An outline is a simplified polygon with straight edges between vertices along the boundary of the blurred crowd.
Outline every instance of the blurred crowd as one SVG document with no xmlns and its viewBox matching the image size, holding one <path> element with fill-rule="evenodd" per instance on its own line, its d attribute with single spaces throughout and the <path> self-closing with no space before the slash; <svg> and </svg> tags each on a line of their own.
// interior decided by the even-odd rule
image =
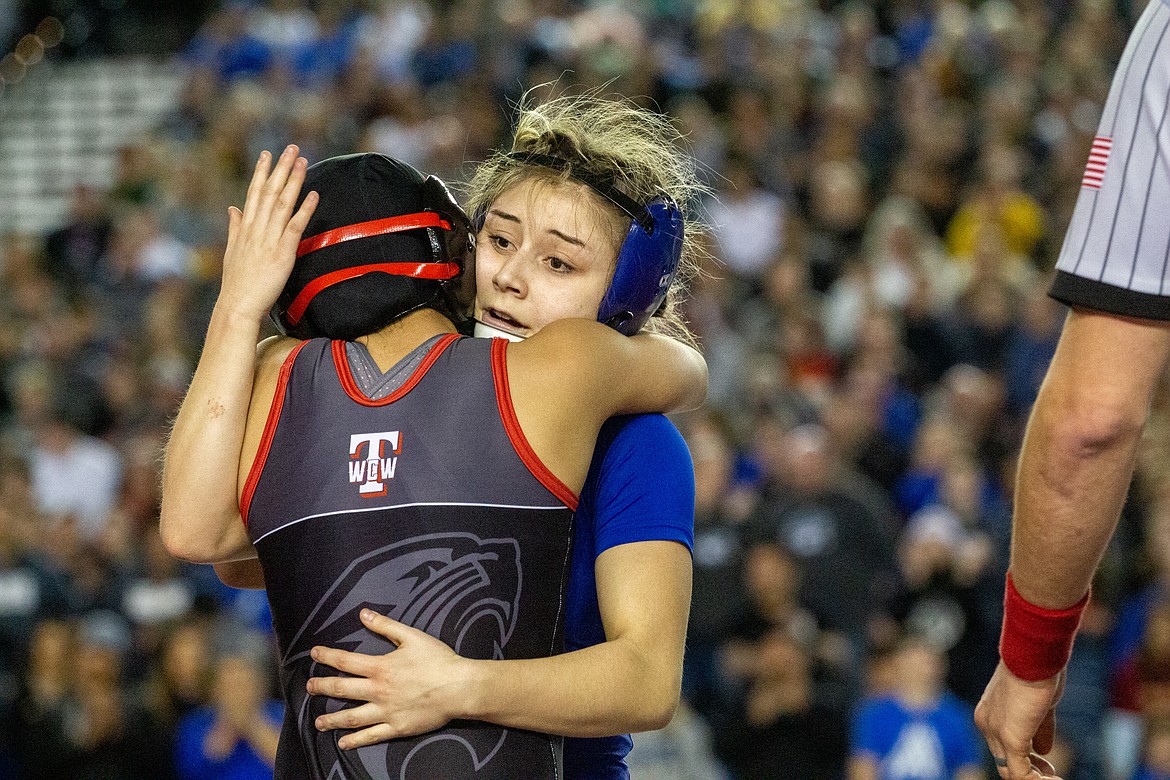
<svg viewBox="0 0 1170 780">
<path fill-rule="evenodd" d="M 551 93 L 586 88 L 635 97 L 677 119 L 713 193 L 700 207 L 712 229 L 709 267 L 693 284 L 687 313 L 711 366 L 709 406 L 677 420 L 694 456 L 697 484 L 694 593 L 681 710 L 668 729 L 635 739 L 635 778 L 836 778 L 881 765 L 887 778 L 995 777 L 969 715 L 994 667 L 1010 534 L 1013 469 L 1028 411 L 1052 354 L 1065 312 L 1045 294 L 1109 83 L 1141 0 L 643 0 L 633 3 L 533 0 L 230 0 L 187 22 L 196 32 L 171 55 L 187 73 L 180 101 L 152 133 L 121 149 L 113 186 L 77 185 L 68 223 L 46 235 L 0 235 L 0 737 L 0 778 L 160 778 L 265 777 L 278 716 L 264 595 L 222 587 L 209 569 L 171 560 L 157 537 L 159 452 L 194 365 L 216 292 L 228 218 L 259 152 L 296 141 L 310 161 L 359 150 L 388 153 L 456 184 L 507 135 L 513 104 L 530 86 Z M 1170 779 L 1170 392 L 1158 397 L 1118 533 L 1101 569 L 1070 667 L 1053 760 L 1065 779 Z"/>
</svg>

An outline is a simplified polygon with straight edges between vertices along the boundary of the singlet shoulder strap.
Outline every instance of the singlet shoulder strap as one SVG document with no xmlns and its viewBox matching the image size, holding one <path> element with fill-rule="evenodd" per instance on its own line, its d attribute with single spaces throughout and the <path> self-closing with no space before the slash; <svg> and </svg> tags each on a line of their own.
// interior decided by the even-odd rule
<svg viewBox="0 0 1170 780">
<path fill-rule="evenodd" d="M 497 404 L 501 420 L 513 447 L 517 454 L 528 469 L 555 497 L 575 512 L 578 504 L 578 496 L 546 466 L 532 448 L 519 423 L 513 403 L 509 383 L 507 367 L 507 350 L 509 342 L 502 338 L 494 338 L 491 345 L 491 355 L 492 371 Z"/>
<path fill-rule="evenodd" d="M 278 377 L 268 415 L 258 450 L 250 468 L 240 499 L 240 514 L 246 528 L 248 521 L 248 514 L 256 488 L 263 470 L 282 411 L 287 388 L 294 364 L 298 356 L 313 341 L 303 341 L 292 349 L 282 364 Z M 317 349 L 323 348 L 321 342 L 317 342 Z"/>
</svg>

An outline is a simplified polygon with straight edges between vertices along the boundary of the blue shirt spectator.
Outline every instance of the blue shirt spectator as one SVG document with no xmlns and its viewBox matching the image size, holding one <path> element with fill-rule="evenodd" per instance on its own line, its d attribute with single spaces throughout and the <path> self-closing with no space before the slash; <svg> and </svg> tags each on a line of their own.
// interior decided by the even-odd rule
<svg viewBox="0 0 1170 780">
<path fill-rule="evenodd" d="M 880 780 L 972 780 L 983 777 L 981 742 L 975 731 L 971 710 L 942 687 L 946 665 L 940 652 L 920 639 L 912 638 L 903 641 L 891 661 L 895 679 L 893 692 L 872 697 L 862 703 L 852 722 L 851 761 L 855 764 L 868 764 Z"/>
</svg>

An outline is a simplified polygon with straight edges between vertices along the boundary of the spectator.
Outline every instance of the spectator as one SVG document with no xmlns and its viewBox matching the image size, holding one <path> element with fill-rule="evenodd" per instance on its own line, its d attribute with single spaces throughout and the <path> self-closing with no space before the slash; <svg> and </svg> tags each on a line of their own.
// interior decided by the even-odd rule
<svg viewBox="0 0 1170 780">
<path fill-rule="evenodd" d="M 1151 618 L 1170 603 L 1170 546 L 1170 502 L 1164 493 L 1159 493 L 1151 507 L 1146 538 L 1146 555 L 1152 564 L 1150 582 L 1126 599 L 1122 605 L 1111 637 L 1110 664 L 1112 679 L 1111 698 L 1116 706 L 1127 710 L 1140 712 L 1142 708 L 1137 669 L 1142 647 L 1150 635 Z"/>
<path fill-rule="evenodd" d="M 112 226 L 106 207 L 105 193 L 92 185 L 78 184 L 73 189 L 70 205 L 69 221 L 65 226 L 50 233 L 46 238 L 45 247 L 48 269 L 55 277 L 74 290 L 93 283 L 99 275 L 100 261 L 107 249 Z"/>
<path fill-rule="evenodd" d="M 423 43 L 433 20 L 433 12 L 429 4 L 414 0 L 391 2 L 377 4 L 376 9 L 363 17 L 360 24 L 359 41 L 361 46 L 373 55 L 377 72 L 381 78 L 392 84 L 401 84 L 409 82 L 411 77 L 410 66 L 416 52 Z"/>
<path fill-rule="evenodd" d="M 982 749 L 973 725 L 971 711 L 944 688 L 945 662 L 943 654 L 922 639 L 909 636 L 900 643 L 889 662 L 892 685 L 889 691 L 875 693 L 862 702 L 853 720 L 849 766 L 849 780 L 945 780 L 979 780 L 985 777 L 982 765 Z"/>
<path fill-rule="evenodd" d="M 784 244 L 785 207 L 782 198 L 765 188 L 747 160 L 731 154 L 725 162 L 726 183 L 708 209 L 719 249 L 720 259 L 742 279 L 758 284 L 765 268 Z"/>
<path fill-rule="evenodd" d="M 272 52 L 275 63 L 280 67 L 291 68 L 299 51 L 311 45 L 318 37 L 320 31 L 317 17 L 308 7 L 306 0 L 267 0 L 253 10 L 249 18 L 248 33 Z"/>
<path fill-rule="evenodd" d="M 868 623 L 890 587 L 894 554 L 888 510 L 881 496 L 870 491 L 858 493 L 843 481 L 825 429 L 815 425 L 802 425 L 769 443 L 764 459 L 769 481 L 757 520 L 762 534 L 778 541 L 800 561 L 806 574 L 805 589 L 808 605 L 825 620 L 826 627 L 845 633 L 857 652 L 866 642 Z"/>
<path fill-rule="evenodd" d="M 863 166 L 855 160 L 830 160 L 822 163 L 812 173 L 810 185 L 810 211 L 811 227 L 810 256 L 813 288 L 827 291 L 847 265 L 857 260 L 870 207 L 870 193 Z"/>
<path fill-rule="evenodd" d="M 183 56 L 192 65 L 210 69 L 224 82 L 242 78 L 253 78 L 263 75 L 271 65 L 273 54 L 270 48 L 250 32 L 250 4 L 242 0 L 231 0 L 209 18 L 187 46 Z"/>
<path fill-rule="evenodd" d="M 101 440 L 82 431 L 94 425 L 102 399 L 89 391 L 89 385 L 75 377 L 63 381 L 52 390 L 54 414 L 38 426 L 37 441 L 30 460 L 32 488 L 39 510 L 59 522 L 74 526 L 80 538 L 92 542 L 101 535 L 116 501 L 122 474 L 122 459 L 117 450 Z"/>
<path fill-rule="evenodd" d="M 639 734 L 634 746 L 626 759 L 632 777 L 636 777 L 640 780 L 710 780 L 723 776 L 723 771 L 712 753 L 710 730 L 704 719 L 697 715 L 684 701 L 680 705 L 674 717 L 666 727 L 658 731 Z"/>
<path fill-rule="evenodd" d="M 947 687 L 974 708 L 994 669 L 998 623 L 989 621 L 980 586 L 991 557 L 991 546 L 986 534 L 966 529 L 958 515 L 945 506 L 933 505 L 920 510 L 910 518 L 902 534 L 899 553 L 902 588 L 890 603 L 890 611 L 895 620 L 908 631 L 920 636 L 945 654 L 948 668 Z"/>
<path fill-rule="evenodd" d="M 696 491 L 695 539 L 693 553 L 692 605 L 689 615 L 684 670 L 683 694 L 703 715 L 719 708 L 725 686 L 718 665 L 718 649 L 732 624 L 746 608 L 741 586 L 747 541 L 743 520 L 752 498 L 745 488 L 734 484 L 735 455 L 726 426 L 714 414 L 695 418 L 687 430 L 686 439 L 694 460 Z"/>
<path fill-rule="evenodd" d="M 0 717 L 11 708 L 12 692 L 18 688 L 18 674 L 24 666 L 26 645 L 42 618 L 63 616 L 70 605 L 71 598 L 65 573 L 39 549 L 39 531 L 45 521 L 36 509 L 31 490 L 28 465 L 16 458 L 0 455 Z"/>
<path fill-rule="evenodd" d="M 907 454 L 881 426 L 879 399 L 874 397 L 865 380 L 873 375 L 860 370 L 847 373 L 844 381 L 834 388 L 826 404 L 823 417 L 833 448 L 840 454 L 846 469 L 875 484 L 886 497 L 892 495 L 894 486 L 906 470 L 908 462 Z"/>
<path fill-rule="evenodd" d="M 14 710 L 13 747 L 24 775 L 32 780 L 48 780 L 69 774 L 67 745 L 65 739 L 65 723 L 67 700 L 73 690 L 73 675 L 72 659 L 75 653 L 75 633 L 72 625 L 63 620 L 45 619 L 37 624 L 29 639 L 27 660 L 18 705 Z"/>
<path fill-rule="evenodd" d="M 843 777 L 847 744 L 847 728 L 843 714 L 818 700 L 808 657 L 802 644 L 784 628 L 773 628 L 760 639 L 746 693 L 716 738 L 717 753 L 731 768 L 733 777 L 745 780 L 761 780 L 797 777 L 834 779 Z"/>
<path fill-rule="evenodd" d="M 1141 763 L 1133 776 L 1133 780 L 1170 780 L 1170 718 L 1162 716 L 1150 720 L 1147 725 L 1142 752 Z"/>
<path fill-rule="evenodd" d="M 939 239 L 932 233 L 919 205 L 905 196 L 889 196 L 877 207 L 869 218 L 864 237 L 862 261 L 850 268 L 830 288 L 824 314 L 824 320 L 829 342 L 836 353 L 845 353 L 853 348 L 864 313 L 871 306 L 903 313 L 925 284 L 930 299 L 924 304 L 928 312 L 945 306 L 953 296 L 958 279 Z"/>
<path fill-rule="evenodd" d="M 871 308 L 866 313 L 861 323 L 854 351 L 848 357 L 847 381 L 856 391 L 866 394 L 866 403 L 873 404 L 878 411 L 882 429 L 900 449 L 909 450 L 917 430 L 922 412 L 920 398 L 906 381 L 910 355 L 900 339 L 901 331 L 893 311 Z"/>
<path fill-rule="evenodd" d="M 79 624 L 75 649 L 69 653 L 69 627 L 50 623 L 40 632 L 41 642 L 33 648 L 45 658 L 35 657 L 29 686 L 30 700 L 36 705 L 24 723 L 30 740 L 22 740 L 24 762 L 29 778 L 61 778 L 131 780 L 142 777 L 173 778 L 166 752 L 166 745 L 156 723 L 129 698 L 123 677 L 123 665 L 129 646 L 129 632 L 122 618 L 111 612 L 91 612 Z"/>
<path fill-rule="evenodd" d="M 976 252 L 985 230 L 1001 235 L 1008 255 L 1008 262 L 1014 266 L 1023 265 L 1035 253 L 1045 231 L 1043 211 L 1033 198 L 1020 189 L 1024 163 L 1021 153 L 1014 147 L 1003 144 L 991 144 L 985 151 L 982 161 L 982 179 L 972 197 L 962 205 L 948 228 L 947 235 L 948 248 L 952 255 L 961 258 L 971 258 Z M 1022 268 L 1005 269 L 1013 278 L 1026 273 Z"/>
<path fill-rule="evenodd" d="M 436 157 L 440 156 L 445 146 L 459 145 L 461 128 L 453 116 L 434 116 L 421 91 L 411 84 L 389 85 L 381 91 L 381 101 L 378 107 L 379 115 L 368 124 L 363 146 L 377 152 L 391 155 L 423 170 L 433 170 Z"/>
<path fill-rule="evenodd" d="M 195 578 L 183 575 L 182 564 L 167 553 L 156 527 L 152 526 L 141 535 L 142 558 L 140 570 L 135 577 L 129 577 L 124 589 L 121 606 L 132 627 L 137 653 L 153 656 L 162 642 L 164 628 L 191 612 L 197 594 Z"/>
<path fill-rule="evenodd" d="M 1055 353 L 1064 313 L 1060 305 L 1046 295 L 1046 291 L 1050 283 L 1045 277 L 1033 283 L 1025 292 L 1019 317 L 1006 349 L 1004 370 L 1007 409 L 1019 418 L 1023 418 L 1034 403 L 1047 366 Z"/>
<path fill-rule="evenodd" d="M 66 766 L 72 768 L 71 775 L 80 778 L 131 779 L 146 776 L 164 779 L 173 777 L 162 729 L 132 696 L 123 675 L 131 646 L 129 627 L 117 613 L 97 611 L 85 615 L 79 624 L 78 649 L 75 659 L 74 695 L 69 703 L 66 716 Z"/>
<path fill-rule="evenodd" d="M 1003 367 L 1018 305 L 1019 290 L 1025 283 L 1015 284 L 1001 273 L 1002 247 L 998 236 L 990 234 L 982 239 L 973 262 L 972 275 L 956 300 L 952 313 L 957 325 L 955 335 L 959 342 L 959 360 L 984 370 L 1000 371 Z"/>
<path fill-rule="evenodd" d="M 208 703 L 212 684 L 213 651 L 208 625 L 197 619 L 187 618 L 171 625 L 163 639 L 143 685 L 143 698 L 145 706 L 166 732 L 168 744 L 175 744 L 177 726 L 183 719 Z"/>
<path fill-rule="evenodd" d="M 176 746 L 176 758 L 181 780 L 238 780 L 271 778 L 283 714 L 282 704 L 270 696 L 266 669 L 269 663 L 266 641 L 252 634 L 236 638 L 234 646 L 221 652 L 215 664 L 211 703 L 189 714 L 179 723 Z"/>
</svg>

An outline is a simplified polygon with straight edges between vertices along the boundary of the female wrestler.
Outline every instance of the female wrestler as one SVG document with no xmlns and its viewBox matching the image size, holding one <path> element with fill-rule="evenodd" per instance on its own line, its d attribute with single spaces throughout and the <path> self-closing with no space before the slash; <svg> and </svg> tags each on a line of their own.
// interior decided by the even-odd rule
<svg viewBox="0 0 1170 780">
<path fill-rule="evenodd" d="M 627 732 L 660 728 L 670 719 L 678 700 L 690 590 L 694 487 L 691 459 L 678 431 L 661 414 L 614 418 L 603 427 L 575 519 L 574 556 L 568 595 L 565 655 L 527 661 L 483 662 L 460 658 L 445 645 L 380 615 L 365 622 L 399 646 L 394 653 L 375 658 L 332 648 L 315 648 L 318 660 L 353 677 L 313 678 L 309 691 L 366 703 L 319 719 L 319 729 L 357 729 L 340 740 L 345 748 L 432 729 L 452 718 L 469 718 L 566 735 L 564 753 L 566 778 L 617 778 L 629 776 L 623 759 L 632 745 Z M 564 98 L 521 111 L 511 152 L 498 154 L 480 166 L 470 185 L 470 209 L 483 219 L 477 242 L 477 321 L 506 336 L 527 337 L 562 317 L 597 317 L 621 272 L 621 239 L 631 222 L 620 207 L 580 182 L 609 183 L 642 204 L 663 193 L 680 203 L 690 202 L 699 188 L 692 166 L 676 145 L 677 135 L 663 119 L 629 104 L 590 98 Z M 579 213 L 595 214 L 600 231 L 586 237 L 586 247 L 564 240 Z M 649 325 L 686 337 L 671 304 Z M 694 265 L 698 231 L 688 221 L 683 265 Z M 603 264 L 581 256 L 583 248 L 606 246 Z"/>
<path fill-rule="evenodd" d="M 464 613 L 444 642 L 474 646 L 473 658 L 544 655 L 556 646 L 555 605 L 544 626 L 525 616 L 551 600 L 532 599 L 529 592 L 555 580 L 558 557 L 530 554 L 548 547 L 546 526 L 557 528 L 555 506 L 530 505 L 555 498 L 572 508 L 589 462 L 589 442 L 606 417 L 615 412 L 697 402 L 704 372 L 698 354 L 663 339 L 625 339 L 598 325 L 565 322 L 508 351 L 505 342 L 461 342 L 427 297 L 406 300 L 399 319 L 359 340 L 366 346 L 357 356 L 343 342 L 275 340 L 262 345 L 259 358 L 245 345 L 255 341 L 260 316 L 275 297 L 271 276 L 286 278 L 316 200 L 312 194 L 292 218 L 293 201 L 306 171 L 290 149 L 269 178 L 265 159 L 260 160 L 244 212 L 233 212 L 223 286 L 200 365 L 176 422 L 164 471 L 163 536 L 173 554 L 208 563 L 260 554 L 284 659 L 285 695 L 291 705 L 277 765 L 281 777 L 424 775 L 495 777 L 546 775 L 556 750 L 529 732 L 485 729 L 480 723 L 451 724 L 425 738 L 342 755 L 331 735 L 319 740 L 305 734 L 305 717 L 331 711 L 303 698 L 305 680 L 313 668 L 304 638 L 341 644 L 360 650 L 380 647 L 356 621 L 356 605 L 410 605 L 412 622 L 430 629 L 444 624 L 448 608 L 486 583 L 496 588 Z M 607 262 L 596 239 L 605 227 L 580 208 L 573 219 L 561 222 L 555 238 L 577 248 L 570 259 L 580 267 Z M 359 372 L 414 365 L 406 382 L 387 399 L 366 395 Z M 387 221 L 346 219 L 306 239 L 315 252 L 354 227 Z M 380 203 L 388 194 L 336 188 L 325 193 L 325 203 Z M 454 439 L 473 429 L 484 444 L 479 464 Z M 363 504 L 360 497 L 384 495 L 392 481 L 402 505 Z M 526 559 L 524 584 L 500 561 L 516 549 L 514 565 Z M 407 423 L 413 425 L 415 471 L 404 449 Z M 476 497 L 514 495 L 528 498 L 522 507 Z M 484 645 L 484 621 L 499 623 L 494 645 Z M 543 650 L 525 643 L 529 631 L 549 635 Z M 238 504 L 229 477 L 234 473 L 244 492 Z M 333 449 L 344 450 L 354 462 L 333 462 Z M 498 595 L 511 581 L 515 604 Z M 541 510 L 535 520 L 516 509 Z M 416 531 L 404 546 L 402 528 Z M 666 372 L 650 381 L 636 374 Z"/>
</svg>

